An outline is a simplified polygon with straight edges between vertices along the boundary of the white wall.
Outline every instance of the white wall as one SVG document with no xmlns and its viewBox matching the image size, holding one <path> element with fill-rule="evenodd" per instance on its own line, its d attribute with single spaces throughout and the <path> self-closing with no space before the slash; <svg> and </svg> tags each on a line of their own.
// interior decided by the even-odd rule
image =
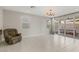
<svg viewBox="0 0 79 59">
<path fill-rule="evenodd" d="M 21 15 L 15 12 L 7 11 L 4 10 L 3 13 L 4 18 L 3 21 L 3 26 L 4 30 L 6 28 L 14 28 L 18 29 L 19 33 L 21 31 L 20 26 L 20 17 Z"/>
<path fill-rule="evenodd" d="M 38 16 L 25 14 L 17 12 L 12 11 L 4 10 L 3 15 L 4 13 L 4 26 L 3 24 L 4 29 L 7 28 L 14 28 L 18 29 L 18 31 L 22 33 L 24 37 L 25 35 L 27 37 L 31 36 L 35 36 L 39 35 L 46 34 L 48 33 L 48 29 L 46 27 L 47 23 L 46 25 L 48 18 Z M 22 25 L 22 21 L 24 17 L 25 18 L 29 20 L 30 27 L 27 29 L 23 29 L 21 25 Z"/>
<path fill-rule="evenodd" d="M 4 9 L 0 8 L 0 30 L 3 29 L 3 10 Z M 3 35 L 0 35 L 0 42 L 1 42 L 5 39 L 1 39 L 3 38 Z"/>
<path fill-rule="evenodd" d="M 2 29 L 3 25 L 3 11 L 0 7 L 0 29 Z"/>
</svg>

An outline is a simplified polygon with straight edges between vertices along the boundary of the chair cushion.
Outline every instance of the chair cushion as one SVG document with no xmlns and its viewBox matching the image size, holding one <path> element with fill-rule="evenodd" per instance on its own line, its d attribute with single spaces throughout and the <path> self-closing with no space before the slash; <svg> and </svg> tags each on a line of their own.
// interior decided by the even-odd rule
<svg viewBox="0 0 79 59">
<path fill-rule="evenodd" d="M 14 36 L 17 34 L 14 32 L 8 32 L 9 35 Z"/>
</svg>

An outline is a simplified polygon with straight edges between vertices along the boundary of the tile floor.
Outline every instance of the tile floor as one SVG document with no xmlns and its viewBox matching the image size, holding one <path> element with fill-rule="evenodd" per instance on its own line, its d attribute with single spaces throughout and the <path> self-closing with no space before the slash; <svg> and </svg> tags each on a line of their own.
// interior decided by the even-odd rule
<svg viewBox="0 0 79 59">
<path fill-rule="evenodd" d="M 48 35 L 33 37 L 27 38 L 23 38 L 22 41 L 16 44 L 12 45 L 8 45 L 4 42 L 0 43 L 0 51 L 3 52 L 75 52 L 79 51 L 79 39 L 77 39 L 66 37 L 60 35 L 54 34 L 56 35 Z"/>
</svg>

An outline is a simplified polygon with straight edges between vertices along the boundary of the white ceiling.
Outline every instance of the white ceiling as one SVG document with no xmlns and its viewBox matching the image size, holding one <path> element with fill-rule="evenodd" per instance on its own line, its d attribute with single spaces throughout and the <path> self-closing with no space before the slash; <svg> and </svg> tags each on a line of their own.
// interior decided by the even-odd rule
<svg viewBox="0 0 79 59">
<path fill-rule="evenodd" d="M 53 8 L 53 9 L 55 12 L 55 16 L 59 16 L 71 13 L 78 11 L 79 11 L 79 6 L 50 6 L 52 7 L 48 6 L 36 6 L 32 8 L 29 7 L 31 6 L 2 6 L 3 9 L 6 9 L 15 11 L 27 13 L 41 16 L 47 16 L 45 14 L 49 8 Z"/>
</svg>

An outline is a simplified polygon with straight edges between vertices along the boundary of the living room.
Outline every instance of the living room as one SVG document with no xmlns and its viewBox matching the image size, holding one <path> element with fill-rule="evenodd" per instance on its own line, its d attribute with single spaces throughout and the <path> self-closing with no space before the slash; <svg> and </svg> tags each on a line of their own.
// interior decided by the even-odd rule
<svg viewBox="0 0 79 59">
<path fill-rule="evenodd" d="M 78 13 L 79 7 L 72 6 L 66 7 L 68 6 L 62 7 L 64 6 L 48 6 L 50 7 L 46 6 L 11 6 L 13 7 L 9 6 L 2 6 L 4 7 L 0 7 L 0 27 L 1 31 L 0 32 L 1 32 L 0 37 L 1 35 L 0 42 L 1 42 L 0 45 L 0 51 L 7 52 L 13 51 L 16 52 L 14 51 L 18 52 L 17 51 L 21 52 L 23 51 L 28 52 L 32 51 L 30 52 L 39 52 L 44 51 L 42 52 L 47 52 L 52 51 L 50 52 L 59 51 L 79 51 L 79 47 L 78 49 L 75 49 L 75 46 L 71 46 L 74 44 L 75 40 L 76 42 L 76 47 L 78 47 L 79 38 L 78 33 L 79 35 L 79 25 L 78 27 L 79 23 L 79 17 L 78 19 L 79 15 L 79 11 Z M 13 36 L 9 36 L 9 34 L 11 35 Z M 15 34 L 16 31 L 16 36 Z M 8 40 L 7 38 L 8 35 Z M 74 47 L 74 49 L 72 48 Z"/>
</svg>

